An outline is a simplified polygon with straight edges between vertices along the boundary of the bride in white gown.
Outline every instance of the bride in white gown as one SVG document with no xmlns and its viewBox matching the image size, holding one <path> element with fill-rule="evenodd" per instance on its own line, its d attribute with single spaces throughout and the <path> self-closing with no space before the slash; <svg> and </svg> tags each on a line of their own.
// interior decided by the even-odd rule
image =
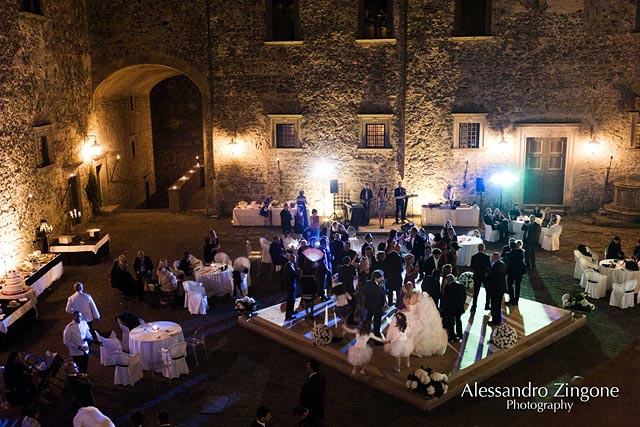
<svg viewBox="0 0 640 427">
<path fill-rule="evenodd" d="M 407 319 L 407 324 L 412 326 L 408 329 L 408 338 L 413 341 L 414 347 L 413 353 L 419 357 L 430 356 L 435 354 L 442 355 L 446 350 L 448 343 L 448 338 L 446 330 L 442 327 L 442 320 L 438 310 L 433 300 L 427 293 L 419 292 L 415 292 L 413 283 L 408 282 L 405 284 L 404 297 L 404 301 L 407 308 L 403 310 Z"/>
</svg>

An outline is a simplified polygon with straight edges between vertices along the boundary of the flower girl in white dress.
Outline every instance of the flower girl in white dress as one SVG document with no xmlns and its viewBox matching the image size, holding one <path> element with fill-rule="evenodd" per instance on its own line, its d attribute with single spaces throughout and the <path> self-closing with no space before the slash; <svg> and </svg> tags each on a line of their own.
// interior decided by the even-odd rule
<svg viewBox="0 0 640 427">
<path fill-rule="evenodd" d="M 410 367 L 410 356 L 414 348 L 413 341 L 408 338 L 407 333 L 408 328 L 406 315 L 402 312 L 398 312 L 390 324 L 387 330 L 387 340 L 384 347 L 391 355 L 397 358 L 397 367 L 393 369 L 396 372 L 400 372 L 401 368 L 401 360 L 404 356 L 406 359 L 406 366 Z"/>
<path fill-rule="evenodd" d="M 351 374 L 352 378 L 358 369 L 359 367 L 361 375 L 366 375 L 364 368 L 371 358 L 374 350 L 367 344 L 370 338 L 383 343 L 385 339 L 375 336 L 371 331 L 371 326 L 369 321 L 363 320 L 359 329 L 352 329 L 343 325 L 343 329 L 348 332 L 356 335 L 356 343 L 348 349 L 348 361 L 353 367 Z"/>
</svg>

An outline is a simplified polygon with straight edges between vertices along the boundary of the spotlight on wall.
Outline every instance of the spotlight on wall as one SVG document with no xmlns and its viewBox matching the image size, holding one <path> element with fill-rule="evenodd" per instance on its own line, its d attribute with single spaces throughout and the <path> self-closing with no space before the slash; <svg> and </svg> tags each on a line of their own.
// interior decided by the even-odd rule
<svg viewBox="0 0 640 427">
<path fill-rule="evenodd" d="M 599 151 L 600 145 L 599 141 L 595 138 L 594 127 L 592 126 L 591 125 L 590 132 L 591 137 L 587 144 L 589 152 L 593 155 L 598 151 Z"/>
</svg>

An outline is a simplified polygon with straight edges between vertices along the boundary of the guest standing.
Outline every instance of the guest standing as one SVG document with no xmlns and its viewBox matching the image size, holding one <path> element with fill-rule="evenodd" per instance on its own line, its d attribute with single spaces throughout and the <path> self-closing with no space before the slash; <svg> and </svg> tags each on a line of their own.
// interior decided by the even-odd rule
<svg viewBox="0 0 640 427">
<path fill-rule="evenodd" d="M 369 363 L 373 353 L 373 349 L 368 345 L 368 341 L 372 340 L 376 341 L 376 344 L 383 345 L 385 341 L 381 337 L 376 335 L 371 329 L 370 321 L 364 320 L 359 329 L 352 329 L 342 325 L 345 331 L 356 335 L 356 342 L 348 350 L 348 360 L 352 367 L 351 378 L 359 370 L 362 375 L 366 375 L 365 370 L 366 363 Z"/>
<path fill-rule="evenodd" d="M 285 316 L 285 320 L 292 320 L 294 317 L 294 309 L 296 294 L 296 281 L 297 273 L 295 265 L 295 255 L 291 254 L 287 254 L 287 262 L 283 267 L 283 276 L 282 280 L 284 289 L 287 293 Z"/>
<path fill-rule="evenodd" d="M 484 253 L 485 247 L 482 243 L 478 245 L 478 253 L 472 256 L 470 266 L 473 273 L 474 286 L 473 301 L 471 309 L 471 313 L 476 310 L 478 297 L 481 288 L 484 284 L 485 290 L 485 301 L 484 310 L 490 310 L 490 298 L 487 286 L 486 277 L 491 269 L 491 260 L 489 254 Z"/>
<path fill-rule="evenodd" d="M 395 245 L 393 250 L 386 255 L 384 262 L 383 269 L 386 280 L 387 297 L 388 305 L 390 306 L 394 305 L 394 292 L 395 294 L 395 303 L 401 299 L 401 291 L 403 283 L 402 273 L 403 269 L 403 259 L 399 252 L 400 252 L 400 245 Z"/>
<path fill-rule="evenodd" d="M 606 257 L 609 259 L 624 259 L 625 255 L 621 247 L 621 240 L 619 236 L 614 236 L 607 248 L 607 252 Z"/>
<path fill-rule="evenodd" d="M 283 234 L 287 233 L 292 231 L 291 221 L 293 220 L 293 217 L 290 211 L 288 203 L 284 203 L 284 208 L 280 211 L 281 227 Z"/>
<path fill-rule="evenodd" d="M 527 268 L 531 268 L 532 270 L 536 270 L 536 263 L 535 254 L 540 237 L 541 227 L 536 221 L 536 217 L 532 214 L 522 227 L 523 235 L 523 239 L 525 254 L 525 264 Z"/>
<path fill-rule="evenodd" d="M 296 200 L 298 212 L 300 212 L 302 217 L 303 223 L 303 228 L 306 230 L 309 226 L 307 211 L 307 207 L 306 206 L 307 200 L 304 194 L 304 190 L 300 190 Z"/>
<path fill-rule="evenodd" d="M 307 362 L 306 368 L 308 377 L 302 388 L 300 396 L 300 405 L 306 408 L 313 410 L 320 418 L 324 418 L 325 404 L 325 397 L 326 381 L 323 375 L 319 371 L 320 365 L 318 361 L 312 359 Z"/>
<path fill-rule="evenodd" d="M 491 258 L 492 266 L 487 277 L 487 282 L 491 307 L 491 320 L 489 323 L 493 325 L 498 325 L 502 323 L 502 303 L 506 285 L 506 267 L 503 261 L 500 260 L 500 254 L 494 251 Z"/>
<path fill-rule="evenodd" d="M 510 243 L 510 250 L 506 255 L 505 259 L 507 276 L 507 286 L 509 297 L 509 302 L 506 304 L 513 305 L 517 305 L 519 300 L 522 279 L 526 269 L 524 261 L 524 251 L 518 247 L 517 243 L 514 241 Z"/>
<path fill-rule="evenodd" d="M 461 340 L 463 336 L 463 331 L 461 317 L 465 310 L 464 306 L 466 299 L 466 294 L 464 286 L 455 280 L 455 278 L 452 274 L 448 274 L 444 279 L 444 288 L 442 304 L 441 304 L 445 326 L 448 334 L 449 342 L 457 342 Z"/>
<path fill-rule="evenodd" d="M 264 200 L 261 207 L 259 211 L 259 215 L 263 217 L 265 226 L 272 226 L 272 215 L 271 204 L 273 200 L 273 195 L 268 195 Z"/>
<path fill-rule="evenodd" d="M 75 293 L 69 297 L 67 303 L 65 311 L 72 315 L 75 311 L 79 311 L 89 327 L 90 332 L 93 339 L 96 339 L 95 330 L 93 324 L 93 320 L 100 321 L 100 314 L 94 301 L 90 294 L 83 292 L 83 284 L 80 282 L 75 282 L 74 287 Z"/>
<path fill-rule="evenodd" d="M 377 196 L 377 207 L 379 222 L 379 226 L 382 230 L 384 227 L 385 218 L 387 199 L 387 188 L 380 187 Z"/>
<path fill-rule="evenodd" d="M 272 417 L 271 412 L 269 408 L 265 406 L 261 406 L 256 409 L 256 415 L 250 427 L 266 427 L 270 426 L 269 422 Z"/>
<path fill-rule="evenodd" d="M 365 183 L 360 193 L 360 200 L 363 207 L 364 213 L 364 224 L 369 226 L 370 218 L 370 204 L 373 197 L 373 193 L 370 187 Z"/>
<path fill-rule="evenodd" d="M 205 238 L 203 244 L 203 259 L 206 264 L 210 264 L 214 262 L 215 256 L 220 249 L 220 241 L 215 230 L 211 229 L 208 234 Z"/>
<path fill-rule="evenodd" d="M 380 326 L 381 328 L 381 321 L 384 309 L 385 301 L 384 279 L 382 271 L 376 269 L 372 274 L 372 280 L 366 282 L 364 289 L 366 309 L 366 320 L 370 322 L 373 321 L 373 334 L 378 337 L 381 337 Z"/>
<path fill-rule="evenodd" d="M 38 242 L 39 249 L 43 255 L 44 254 L 49 253 L 49 247 L 48 236 L 52 231 L 52 227 L 48 223 L 46 219 L 40 219 L 40 225 L 36 227 L 35 234 L 36 241 Z"/>
<path fill-rule="evenodd" d="M 394 190 L 394 196 L 396 209 L 395 210 L 395 220 L 394 224 L 398 224 L 401 221 L 403 224 L 406 220 L 405 211 L 406 199 L 407 195 L 406 190 L 402 185 L 402 182 L 398 181 L 398 186 Z"/>
<path fill-rule="evenodd" d="M 68 347 L 70 355 L 82 373 L 87 373 L 90 346 L 89 345 L 92 340 L 88 324 L 83 320 L 82 315 L 79 311 L 73 311 L 73 321 L 66 326 L 63 333 L 63 342 Z"/>
</svg>

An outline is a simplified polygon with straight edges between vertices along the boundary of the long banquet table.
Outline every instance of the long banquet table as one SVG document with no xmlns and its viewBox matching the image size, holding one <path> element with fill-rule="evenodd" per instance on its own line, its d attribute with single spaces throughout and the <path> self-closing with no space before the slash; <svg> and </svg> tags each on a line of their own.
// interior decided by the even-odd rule
<svg viewBox="0 0 640 427">
<path fill-rule="evenodd" d="M 434 207 L 432 208 L 427 205 L 422 205 L 422 226 L 443 226 L 446 220 L 451 220 L 454 227 L 478 227 L 480 215 L 480 211 L 478 207 L 459 207 L 455 209 L 451 209 L 447 207 Z"/>
<path fill-rule="evenodd" d="M 110 240 L 109 234 L 99 237 L 91 237 L 87 234 L 74 239 L 73 243 L 69 244 L 61 244 L 58 239 L 54 240 L 48 249 L 52 253 L 57 253 L 62 255 L 64 264 L 83 264 L 92 265 L 101 262 L 110 252 L 109 246 Z"/>
<path fill-rule="evenodd" d="M 233 209 L 233 216 L 232 218 L 234 226 L 264 226 L 265 224 L 264 220 L 265 218 L 259 215 L 261 204 L 250 204 L 243 207 L 237 206 Z M 272 226 L 281 226 L 280 212 L 283 208 L 283 206 L 272 206 Z M 297 211 L 297 207 L 294 203 L 294 207 L 289 209 L 293 217 Z M 293 227 L 293 220 L 292 225 Z"/>
<path fill-rule="evenodd" d="M 40 268 L 30 275 L 25 277 L 25 284 L 35 290 L 36 297 L 43 293 L 42 292 L 53 284 L 57 280 L 61 278 L 64 272 L 64 269 L 61 256 L 55 256 L 52 260 L 41 266 Z"/>
</svg>

